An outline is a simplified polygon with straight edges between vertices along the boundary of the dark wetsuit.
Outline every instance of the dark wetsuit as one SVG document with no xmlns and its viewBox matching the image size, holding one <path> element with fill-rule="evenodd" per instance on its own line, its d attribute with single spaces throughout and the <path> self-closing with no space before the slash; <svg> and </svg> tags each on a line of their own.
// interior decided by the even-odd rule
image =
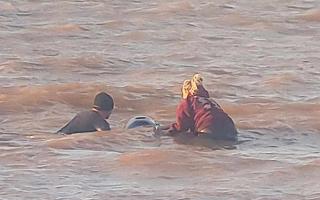
<svg viewBox="0 0 320 200">
<path fill-rule="evenodd" d="M 62 128 L 58 131 L 58 133 L 69 134 L 76 133 L 89 132 L 93 132 L 99 130 L 103 131 L 106 130 L 110 130 L 110 126 L 108 122 L 99 115 L 99 113 L 93 110 L 89 110 L 91 111 L 85 111 L 78 114 L 67 124 Z"/>
<path fill-rule="evenodd" d="M 188 96 L 188 99 L 183 99 L 178 106 L 176 112 L 176 123 L 172 124 L 169 133 L 173 133 L 172 134 L 189 130 L 197 135 L 205 135 L 214 138 L 219 139 L 236 140 L 237 136 L 237 131 L 234 124 L 232 120 L 222 109 L 216 102 L 205 97 L 197 96 Z"/>
</svg>

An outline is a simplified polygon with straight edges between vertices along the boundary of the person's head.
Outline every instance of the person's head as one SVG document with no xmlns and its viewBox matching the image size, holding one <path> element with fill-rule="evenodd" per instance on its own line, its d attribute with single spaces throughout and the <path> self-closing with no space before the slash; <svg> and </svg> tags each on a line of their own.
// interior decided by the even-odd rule
<svg viewBox="0 0 320 200">
<path fill-rule="evenodd" d="M 199 88 L 197 87 L 202 85 L 202 83 L 203 79 L 201 75 L 199 73 L 195 73 L 197 74 L 194 74 L 191 80 L 192 89 L 195 91 Z"/>
<path fill-rule="evenodd" d="M 201 88 L 203 79 L 200 74 L 196 73 L 197 74 L 194 74 L 191 80 L 185 80 L 182 87 L 182 98 L 185 99 L 190 95 L 197 95 L 200 86 Z"/>
<path fill-rule="evenodd" d="M 108 94 L 104 92 L 100 92 L 95 96 L 93 108 L 98 111 L 101 116 L 105 119 L 109 118 L 109 117 L 111 114 L 114 107 L 114 102 L 112 97 Z"/>
</svg>

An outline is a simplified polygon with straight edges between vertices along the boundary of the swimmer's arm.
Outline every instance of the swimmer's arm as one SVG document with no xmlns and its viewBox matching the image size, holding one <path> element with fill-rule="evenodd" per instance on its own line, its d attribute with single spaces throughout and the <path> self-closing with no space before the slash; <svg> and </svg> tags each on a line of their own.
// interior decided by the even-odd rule
<svg viewBox="0 0 320 200">
<path fill-rule="evenodd" d="M 171 125 L 157 125 L 156 127 L 155 125 L 153 132 L 154 132 L 156 136 L 173 136 L 171 132 L 170 133 L 170 129 Z"/>
<path fill-rule="evenodd" d="M 193 125 L 194 124 L 192 116 L 189 105 L 187 101 L 182 101 L 178 106 L 176 112 L 176 122 L 171 125 L 169 129 L 169 132 L 172 133 L 184 132 L 190 129 Z"/>
<path fill-rule="evenodd" d="M 191 113 L 188 102 L 185 100 L 178 105 L 178 106 L 176 110 L 176 122 L 169 125 L 161 126 L 156 127 L 154 131 L 156 135 L 160 135 L 173 136 L 181 132 L 184 132 L 190 129 L 193 124 L 193 120 L 191 116 Z"/>
<path fill-rule="evenodd" d="M 59 130 L 55 133 L 60 134 L 64 134 L 62 135 L 66 134 L 69 134 L 74 133 L 71 129 L 71 128 L 75 123 L 76 125 L 77 116 L 79 115 L 76 115 L 73 119 L 66 124 Z"/>
</svg>

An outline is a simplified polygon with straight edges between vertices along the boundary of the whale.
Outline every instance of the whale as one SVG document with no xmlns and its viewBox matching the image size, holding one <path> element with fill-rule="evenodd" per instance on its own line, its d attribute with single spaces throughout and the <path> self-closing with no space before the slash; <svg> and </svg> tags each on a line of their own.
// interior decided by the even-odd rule
<svg viewBox="0 0 320 200">
<path fill-rule="evenodd" d="M 128 120 L 128 121 L 125 127 L 127 129 L 131 129 L 139 127 L 156 127 L 158 125 L 156 121 L 155 121 L 151 118 L 147 116 L 135 116 Z"/>
</svg>

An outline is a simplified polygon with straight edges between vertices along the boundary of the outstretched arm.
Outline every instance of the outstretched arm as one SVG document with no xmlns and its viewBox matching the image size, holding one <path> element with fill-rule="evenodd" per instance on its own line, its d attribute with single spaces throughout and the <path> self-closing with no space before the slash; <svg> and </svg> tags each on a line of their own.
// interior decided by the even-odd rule
<svg viewBox="0 0 320 200">
<path fill-rule="evenodd" d="M 169 125 L 156 125 L 154 128 L 153 132 L 154 132 L 156 136 L 172 136 L 169 132 L 169 130 L 171 126 L 171 124 Z"/>
<path fill-rule="evenodd" d="M 160 126 L 159 126 L 155 128 L 155 133 L 157 134 L 164 135 L 173 136 L 178 133 L 186 131 L 190 129 L 192 129 L 194 122 L 193 124 L 193 119 L 190 108 L 189 107 L 188 102 L 187 100 L 183 100 L 178 106 L 176 112 L 176 122 L 170 125 Z"/>
</svg>

